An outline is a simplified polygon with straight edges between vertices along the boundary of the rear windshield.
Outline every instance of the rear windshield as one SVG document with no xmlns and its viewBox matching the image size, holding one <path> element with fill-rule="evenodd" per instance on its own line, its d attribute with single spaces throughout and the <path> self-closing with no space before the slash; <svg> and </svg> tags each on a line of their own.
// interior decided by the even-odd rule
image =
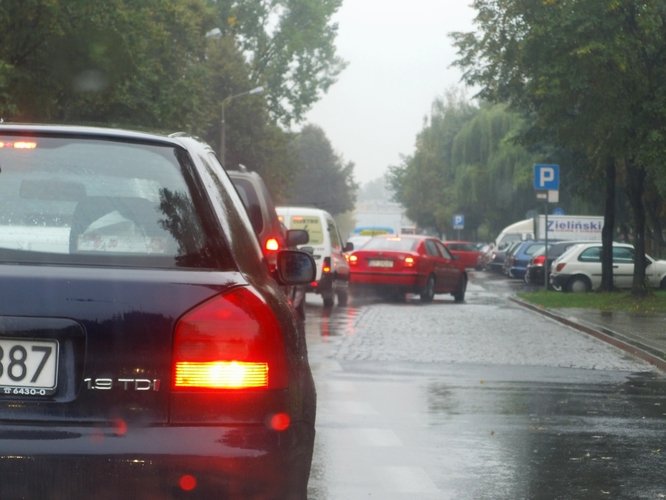
<svg viewBox="0 0 666 500">
<path fill-rule="evenodd" d="M 309 235 L 309 240 L 308 244 L 313 245 L 322 245 L 324 242 L 324 229 L 321 223 L 321 218 L 315 215 L 311 216 L 303 215 L 291 215 L 290 220 L 289 229 L 297 229 L 306 230 Z"/>
<path fill-rule="evenodd" d="M 402 238 L 397 237 L 393 238 L 373 238 L 363 246 L 363 250 L 380 250 L 403 251 L 405 252 L 414 251 L 418 245 L 419 240 L 411 238 Z"/>
<path fill-rule="evenodd" d="M 42 137 L 26 139 L 0 135 L 0 261 L 25 262 L 99 263 L 112 261 L 122 264 L 199 267 L 205 246 L 201 222 L 196 212 L 174 148 L 161 146 L 100 140 Z"/>
</svg>

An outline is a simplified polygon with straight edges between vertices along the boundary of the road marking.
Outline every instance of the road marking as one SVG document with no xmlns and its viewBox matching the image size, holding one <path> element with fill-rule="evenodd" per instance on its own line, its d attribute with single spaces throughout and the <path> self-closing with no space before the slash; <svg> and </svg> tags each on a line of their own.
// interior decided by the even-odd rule
<svg viewBox="0 0 666 500">
<path fill-rule="evenodd" d="M 418 467 L 396 466 L 382 467 L 380 472 L 385 482 L 386 489 L 402 493 L 425 494 L 432 494 L 440 492 L 440 491 L 423 468 Z"/>
</svg>

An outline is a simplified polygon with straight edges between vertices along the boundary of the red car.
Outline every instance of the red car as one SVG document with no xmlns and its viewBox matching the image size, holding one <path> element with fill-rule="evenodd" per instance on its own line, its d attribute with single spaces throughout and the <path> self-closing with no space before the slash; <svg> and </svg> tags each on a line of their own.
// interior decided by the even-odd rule
<svg viewBox="0 0 666 500">
<path fill-rule="evenodd" d="M 481 265 L 479 260 L 482 253 L 473 242 L 463 241 L 444 241 L 443 243 L 453 256 L 454 255 L 459 260 L 465 268 L 469 268 L 480 269 Z"/>
<path fill-rule="evenodd" d="M 409 293 L 419 294 L 422 302 L 431 302 L 435 294 L 448 293 L 452 294 L 456 302 L 464 301 L 467 283 L 467 275 L 459 260 L 455 259 L 438 238 L 422 235 L 381 235 L 373 238 L 360 249 L 351 253 L 349 257 L 350 271 L 350 286 L 355 290 L 370 289 L 384 295 L 397 297 Z"/>
</svg>

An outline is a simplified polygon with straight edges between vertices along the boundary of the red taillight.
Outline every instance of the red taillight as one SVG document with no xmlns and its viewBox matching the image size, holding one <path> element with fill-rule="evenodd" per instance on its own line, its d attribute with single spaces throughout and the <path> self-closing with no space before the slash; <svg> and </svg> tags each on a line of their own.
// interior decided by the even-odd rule
<svg viewBox="0 0 666 500">
<path fill-rule="evenodd" d="M 173 389 L 178 390 L 227 390 L 267 388 L 283 388 L 287 386 L 287 373 L 284 348 L 279 325 L 270 307 L 256 294 L 248 288 L 237 288 L 227 293 L 219 295 L 188 312 L 178 322 L 175 329 L 173 363 Z"/>
<path fill-rule="evenodd" d="M 264 249 L 267 251 L 275 252 L 279 250 L 280 249 L 280 245 L 279 241 L 275 238 L 272 237 L 267 239 L 264 245 Z"/>
<path fill-rule="evenodd" d="M 404 260 L 404 266 L 407 267 L 414 267 L 416 262 L 414 258 L 410 256 L 406 256 Z"/>
<path fill-rule="evenodd" d="M 542 266 L 544 266 L 543 265 L 545 261 L 545 257 L 544 255 L 541 255 L 534 257 L 532 260 L 533 265 Z"/>
<path fill-rule="evenodd" d="M 358 256 L 352 254 L 347 257 L 347 259 L 350 265 L 357 265 L 358 263 Z"/>
<path fill-rule="evenodd" d="M 558 272 L 559 272 L 567 265 L 564 263 L 559 263 L 558 265 L 557 263 L 556 270 Z"/>
<path fill-rule="evenodd" d="M 37 143 L 33 141 L 26 141 L 4 142 L 0 141 L 0 148 L 23 149 L 34 149 L 37 147 Z"/>
<path fill-rule="evenodd" d="M 330 273 L 331 271 L 331 261 L 330 257 L 325 257 L 323 261 L 322 272 L 325 273 Z"/>
</svg>

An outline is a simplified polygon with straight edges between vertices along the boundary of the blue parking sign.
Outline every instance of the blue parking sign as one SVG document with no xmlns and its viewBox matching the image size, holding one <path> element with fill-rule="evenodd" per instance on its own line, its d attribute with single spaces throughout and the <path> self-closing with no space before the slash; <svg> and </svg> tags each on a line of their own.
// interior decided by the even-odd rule
<svg viewBox="0 0 666 500">
<path fill-rule="evenodd" d="M 465 229 L 464 228 L 464 215 L 462 214 L 455 214 L 453 217 L 453 228 L 457 230 Z"/>
<path fill-rule="evenodd" d="M 534 164 L 534 189 L 540 191 L 555 191 L 559 190 L 559 164 Z"/>
</svg>

